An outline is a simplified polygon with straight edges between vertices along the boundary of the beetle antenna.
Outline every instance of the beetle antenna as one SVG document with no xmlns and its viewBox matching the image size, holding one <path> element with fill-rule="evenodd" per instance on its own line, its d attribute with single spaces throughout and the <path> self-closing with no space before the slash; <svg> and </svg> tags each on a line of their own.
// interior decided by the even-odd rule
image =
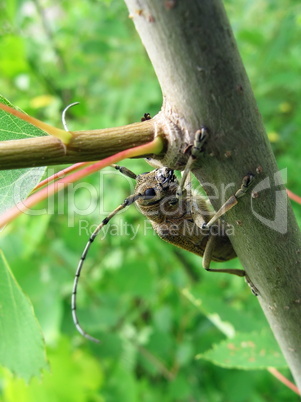
<svg viewBox="0 0 301 402">
<path fill-rule="evenodd" d="M 72 292 L 71 303 L 72 316 L 74 324 L 79 333 L 88 339 L 94 342 L 99 343 L 100 341 L 96 338 L 93 337 L 86 332 L 84 330 L 81 326 L 78 319 L 76 309 L 76 299 L 77 291 L 79 280 L 83 267 L 84 262 L 86 258 L 91 245 L 102 228 L 121 210 L 135 202 L 139 198 L 143 196 L 142 194 L 133 194 L 124 200 L 124 202 L 115 209 L 105 218 L 101 222 L 94 231 L 90 237 L 85 247 L 78 264 L 73 284 L 73 288 Z"/>
<path fill-rule="evenodd" d="M 62 123 L 65 130 L 65 131 L 69 131 L 67 126 L 65 116 L 66 116 L 66 112 L 72 107 L 79 104 L 81 102 L 75 102 L 70 104 L 63 110 L 62 115 Z"/>
</svg>

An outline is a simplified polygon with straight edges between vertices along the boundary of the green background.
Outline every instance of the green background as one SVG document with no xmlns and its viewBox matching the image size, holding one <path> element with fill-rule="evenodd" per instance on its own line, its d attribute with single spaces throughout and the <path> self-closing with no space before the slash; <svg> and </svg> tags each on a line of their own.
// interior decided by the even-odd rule
<svg viewBox="0 0 301 402">
<path fill-rule="evenodd" d="M 51 208 L 48 215 L 22 216 L 0 233 L 0 246 L 4 253 L 3 270 L 9 266 L 18 283 L 30 299 L 44 335 L 49 366 L 39 375 L 34 360 L 24 373 L 17 369 L 18 378 L 6 368 L 0 368 L 0 401 L 130 401 L 273 401 L 293 401 L 299 399 L 266 371 L 267 366 L 283 365 L 277 347 L 271 340 L 267 325 L 256 299 L 240 278 L 203 272 L 200 258 L 166 244 L 156 237 L 134 206 L 125 211 L 113 220 L 107 235 L 100 234 L 91 249 L 80 284 L 78 299 L 78 315 L 85 329 L 102 340 L 99 346 L 80 337 L 72 324 L 70 298 L 75 270 L 88 236 L 82 225 L 90 227 L 98 223 L 133 191 L 133 183 L 108 167 L 36 208 Z M 161 108 L 161 94 L 154 72 L 122 1 L 9 1 L 0 6 L 0 92 L 17 106 L 33 116 L 61 128 L 61 110 L 70 103 L 78 100 L 81 104 L 71 109 L 67 116 L 69 129 L 77 130 L 112 127 L 138 121 L 145 112 L 155 115 Z M 288 177 L 287 188 L 296 193 L 301 193 L 300 129 L 301 79 L 301 8 L 298 1 L 243 0 L 238 2 L 227 0 L 225 4 L 280 169 L 287 168 Z M 26 328 L 39 324 L 29 320 L 30 305 L 26 307 L 21 292 L 16 291 L 15 298 L 21 305 L 17 311 L 24 319 L 21 327 L 16 327 L 21 349 L 8 356 L 17 364 L 25 360 L 31 343 L 26 339 Z M 123 162 L 138 174 L 151 169 L 143 160 Z M 301 220 L 301 206 L 293 203 L 297 219 Z M 241 268 L 237 259 L 222 266 Z M 91 211 L 83 216 L 75 212 L 89 207 L 91 202 Z M 1 325 L 0 342 L 4 345 L 5 326 Z M 258 358 L 262 349 L 266 352 L 263 359 Z M 287 369 L 279 370 L 289 377 Z M 12 337 L 12 347 L 18 342 Z"/>
</svg>

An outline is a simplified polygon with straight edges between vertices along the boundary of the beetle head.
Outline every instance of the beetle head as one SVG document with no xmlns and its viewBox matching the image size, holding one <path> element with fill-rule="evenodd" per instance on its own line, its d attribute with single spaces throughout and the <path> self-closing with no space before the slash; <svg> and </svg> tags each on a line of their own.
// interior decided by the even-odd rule
<svg viewBox="0 0 301 402">
<path fill-rule="evenodd" d="M 166 200 L 167 199 L 174 203 L 178 201 L 175 200 L 176 190 L 179 184 L 173 170 L 166 167 L 163 167 L 150 172 L 142 174 L 137 177 L 137 183 L 135 193 L 141 194 L 141 198 L 137 199 L 137 203 L 142 206 L 150 206 L 159 204 L 163 199 Z"/>
</svg>

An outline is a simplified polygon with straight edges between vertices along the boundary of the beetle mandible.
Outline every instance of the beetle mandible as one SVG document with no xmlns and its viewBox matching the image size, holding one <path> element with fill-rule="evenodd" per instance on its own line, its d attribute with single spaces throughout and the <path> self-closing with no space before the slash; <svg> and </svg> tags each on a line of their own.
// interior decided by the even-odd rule
<svg viewBox="0 0 301 402">
<path fill-rule="evenodd" d="M 99 232 L 119 211 L 136 202 L 141 213 L 149 219 L 156 233 L 164 240 L 174 245 L 203 257 L 202 265 L 207 271 L 228 273 L 242 277 L 246 276 L 245 270 L 236 269 L 210 269 L 211 260 L 221 262 L 237 257 L 228 236 L 222 229 L 222 224 L 219 218 L 237 204 L 239 198 L 245 195 L 253 179 L 253 174 L 249 173 L 243 178 L 241 185 L 238 189 L 222 206 L 216 213 L 209 210 L 207 202 L 202 197 L 189 191 L 189 187 L 185 186 L 192 164 L 202 151 L 202 147 L 208 135 L 207 129 L 203 127 L 196 134 L 194 144 L 191 148 L 189 158 L 180 182 L 176 178 L 173 170 L 167 167 L 158 168 L 150 172 L 138 175 L 126 168 L 118 165 L 112 165 L 116 170 L 137 181 L 134 193 L 127 198 L 100 223 L 89 239 L 83 252 L 78 265 L 73 286 L 71 305 L 74 324 L 79 332 L 86 338 L 95 342 L 100 342 L 83 330 L 79 322 L 76 311 L 76 297 L 79 278 L 90 246 Z"/>
</svg>

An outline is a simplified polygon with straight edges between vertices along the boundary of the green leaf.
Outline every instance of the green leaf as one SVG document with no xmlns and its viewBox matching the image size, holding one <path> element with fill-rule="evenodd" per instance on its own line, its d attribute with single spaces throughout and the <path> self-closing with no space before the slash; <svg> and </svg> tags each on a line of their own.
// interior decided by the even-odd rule
<svg viewBox="0 0 301 402">
<path fill-rule="evenodd" d="M 48 134 L 39 128 L 5 111 L 0 109 L 0 122 L 1 120 L 0 129 L 0 137 L 1 141 L 21 139 L 37 137 L 41 136 L 45 136 Z M 0 95 L 0 102 L 24 113 L 21 109 L 16 107 L 10 103 L 7 99 Z"/>
<path fill-rule="evenodd" d="M 211 349 L 204 353 L 196 356 L 197 359 L 202 359 L 210 361 L 214 364 L 226 368 L 233 368 L 251 370 L 265 369 L 269 367 L 282 368 L 287 367 L 287 364 L 272 334 L 268 329 L 260 332 L 255 332 L 246 334 L 242 333 L 237 333 L 235 337 L 223 341 L 216 345 Z"/>
<path fill-rule="evenodd" d="M 19 377 L 23 378 L 27 381 L 34 376 L 39 375 L 42 369 L 46 369 L 48 366 L 46 358 L 44 342 L 40 327 L 34 314 L 33 308 L 28 298 L 23 294 L 12 273 L 2 252 L 0 255 L 0 332 L 1 336 L 0 351 L 0 364 L 6 367 Z"/>
<path fill-rule="evenodd" d="M 1 171 L 0 176 L 0 189 L 1 193 L 0 208 L 0 214 L 4 213 L 5 211 L 14 206 L 19 202 L 27 197 L 28 195 L 40 180 L 45 170 L 45 167 L 39 167 L 37 168 L 21 169 Z M 11 140 L 28 138 L 47 135 L 44 131 L 2 110 L 0 110 L 0 141 L 4 141 Z M 0 95 L 0 102 L 12 107 L 14 107 L 9 101 Z"/>
<path fill-rule="evenodd" d="M 45 372 L 42 381 L 35 377 L 28 385 L 22 380 L 14 378 L 6 374 L 6 386 L 5 401 L 10 402 L 17 401 L 28 402 L 37 401 L 50 402 L 54 401 L 75 402 L 105 402 L 101 395 L 101 390 L 103 382 L 103 374 L 102 363 L 93 356 L 84 352 L 78 348 L 73 348 L 70 342 L 66 338 L 61 338 L 54 348 L 49 349 L 49 357 L 51 368 L 51 372 Z"/>
<path fill-rule="evenodd" d="M 207 282 L 195 285 L 192 289 L 186 288 L 182 290 L 182 294 L 203 314 L 227 337 L 231 338 L 235 335 L 236 331 L 243 332 L 248 332 L 260 330 L 264 326 L 266 322 L 262 313 L 256 304 L 256 300 L 253 301 L 251 293 L 249 296 L 249 304 L 250 308 L 246 311 L 242 309 L 240 303 L 235 303 L 235 296 L 232 301 L 227 299 L 227 297 L 222 298 L 222 294 L 217 294 L 219 291 L 212 281 L 212 277 L 206 277 L 206 281 Z M 251 309 L 251 303 L 255 303 L 254 304 Z"/>
</svg>

